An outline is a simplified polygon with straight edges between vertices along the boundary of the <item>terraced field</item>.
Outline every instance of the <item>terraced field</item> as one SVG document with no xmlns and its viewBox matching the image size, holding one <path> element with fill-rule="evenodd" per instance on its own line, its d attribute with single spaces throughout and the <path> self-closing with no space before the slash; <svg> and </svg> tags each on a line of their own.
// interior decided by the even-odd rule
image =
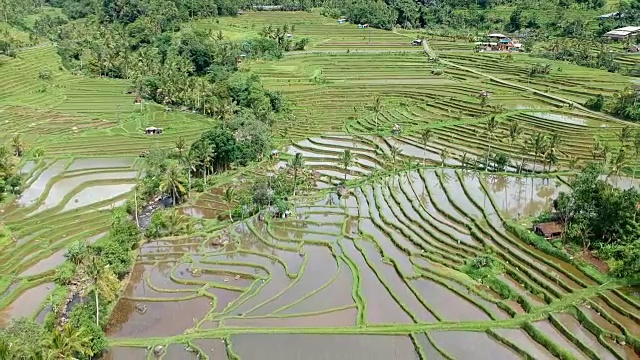
<svg viewBox="0 0 640 360">
<path fill-rule="evenodd" d="M 76 240 L 85 240 L 91 243 L 99 240 L 109 229 L 111 208 L 122 205 L 138 179 L 139 171 L 134 158 L 49 158 L 25 163 L 23 170 L 27 179 L 26 189 L 13 206 L 3 209 L 0 219 L 6 226 L 12 229 L 12 237 L 0 245 L 0 327 L 12 318 L 20 316 L 35 316 L 42 321 L 48 309 L 43 303 L 52 290 L 56 267 L 64 263 L 67 246 Z"/>
<path fill-rule="evenodd" d="M 165 345 L 163 359 L 358 359 L 517 359 L 637 359 L 640 348 L 640 303 L 637 285 L 614 281 L 558 250 L 553 256 L 536 248 L 533 239 L 522 235 L 518 222 L 550 208 L 553 197 L 568 189 L 569 163 L 592 161 L 595 141 L 619 148 L 618 132 L 626 124 L 578 105 L 597 93 L 609 94 L 630 84 L 630 78 L 555 62 L 549 76 L 529 79 L 526 68 L 540 60 L 517 55 L 513 61 L 495 55 L 443 51 L 437 64 L 408 44 L 410 36 L 340 24 L 315 14 L 266 12 L 191 24 L 238 39 L 253 35 L 264 25 L 296 24 L 295 36 L 311 36 L 311 51 L 291 54 L 278 61 L 247 61 L 243 66 L 259 74 L 268 88 L 282 91 L 293 107 L 293 117 L 277 126 L 284 154 L 303 153 L 306 166 L 320 173 L 316 197 L 298 197 L 292 218 L 282 219 L 254 217 L 195 235 L 153 239 L 141 248 L 133 273 L 107 327 L 111 346 L 107 359 L 153 358 L 149 347 Z M 47 149 L 45 158 L 23 165 L 29 179 L 26 192 L 1 216 L 14 230 L 15 241 L 0 245 L 0 275 L 11 280 L 0 284 L 0 323 L 18 315 L 41 316 L 54 273 L 68 243 L 79 238 L 98 239 L 108 225 L 108 208 L 122 200 L 139 172 L 133 158 L 98 159 L 93 155 L 132 155 L 154 144 L 165 145 L 179 136 L 194 137 L 209 122 L 197 115 L 164 111 L 151 105 L 142 112 L 134 108 L 124 82 L 73 77 L 57 69 L 53 48 L 42 47 L 23 52 L 11 72 L 0 66 L 0 75 L 12 76 L 12 90 L 0 89 L 0 109 L 11 118 L 0 126 L 17 133 L 33 122 L 30 141 Z M 488 253 L 497 259 L 503 268 L 496 281 L 504 291 L 499 293 L 462 272 L 465 263 Z M 524 138 L 535 133 L 559 135 L 558 159 L 551 174 L 544 174 L 540 157 L 525 145 Z M 216 187 L 182 208 L 183 214 L 209 219 L 227 210 Z M 510 154 L 506 173 L 486 173 L 468 170 L 471 160 L 482 162 L 488 149 Z M 39 67 L 50 66 L 55 76 L 38 101 Z M 149 138 L 139 135 L 142 127 L 164 125 L 167 137 Z M 339 155 L 349 148 L 355 161 L 348 169 L 339 164 Z M 514 120 L 523 127 L 523 135 L 514 141 L 507 135 Z M 348 194 L 339 199 L 332 186 L 347 179 Z M 488 105 L 481 106 L 478 95 L 483 90 L 491 93 Z M 488 133 L 486 122 L 496 115 L 497 128 Z M 378 115 L 371 106 L 379 96 L 383 105 Z M 434 135 L 425 145 L 420 134 L 427 129 Z M 636 180 L 620 179 L 620 186 L 637 186 Z M 393 124 L 401 126 L 401 134 L 391 134 Z M 68 153 L 88 156 L 69 158 L 59 156 Z M 19 69 L 34 77 L 13 75 Z M 524 162 L 522 175 L 513 171 Z M 242 175 L 257 175 L 253 168 Z"/>
</svg>

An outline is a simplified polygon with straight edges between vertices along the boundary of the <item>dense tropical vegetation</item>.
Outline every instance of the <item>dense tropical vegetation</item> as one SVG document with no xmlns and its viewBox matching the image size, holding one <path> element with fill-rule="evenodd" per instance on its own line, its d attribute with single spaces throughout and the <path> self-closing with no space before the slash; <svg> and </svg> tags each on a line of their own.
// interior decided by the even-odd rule
<svg viewBox="0 0 640 360">
<path fill-rule="evenodd" d="M 640 249 L 638 240 L 640 236 L 640 192 L 634 188 L 623 190 L 618 188 L 601 178 L 602 167 L 598 164 L 594 163 L 586 167 L 571 183 L 572 193 L 561 193 L 555 203 L 555 207 L 566 228 L 564 238 L 568 241 L 576 244 L 587 250 L 596 250 L 600 256 L 606 259 L 611 259 L 615 273 L 621 277 L 638 276 L 640 272 Z"/>
</svg>

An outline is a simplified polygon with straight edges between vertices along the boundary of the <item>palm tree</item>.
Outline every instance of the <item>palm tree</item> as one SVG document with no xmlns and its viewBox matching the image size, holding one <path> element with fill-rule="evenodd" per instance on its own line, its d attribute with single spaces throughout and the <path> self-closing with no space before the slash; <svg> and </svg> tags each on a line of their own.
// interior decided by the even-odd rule
<svg viewBox="0 0 640 360">
<path fill-rule="evenodd" d="M 291 159 L 288 165 L 293 168 L 294 173 L 294 177 L 293 182 L 294 180 L 293 191 L 293 196 L 295 196 L 296 192 L 297 182 L 298 172 L 304 165 L 304 159 L 302 154 L 300 153 L 296 153 L 293 158 L 294 159 Z"/>
<path fill-rule="evenodd" d="M 633 132 L 630 126 L 631 125 L 627 125 L 622 128 L 621 129 L 619 135 L 618 133 L 618 138 L 622 144 L 622 147 L 625 147 L 626 143 L 633 137 Z"/>
<path fill-rule="evenodd" d="M 430 129 L 425 129 L 420 134 L 424 151 L 424 156 L 423 163 L 426 164 L 427 156 L 427 148 L 428 144 L 433 136 L 433 131 Z"/>
<path fill-rule="evenodd" d="M 498 126 L 498 121 L 497 121 L 495 116 L 491 116 L 485 125 L 485 129 L 484 131 L 486 135 L 488 138 L 487 145 L 488 143 L 488 148 L 485 165 L 485 169 L 488 169 L 489 155 L 490 157 L 491 149 L 491 140 L 494 136 L 496 130 Z"/>
<path fill-rule="evenodd" d="M 93 356 L 93 352 L 91 348 L 91 337 L 84 328 L 74 329 L 72 325 L 68 323 L 63 326 L 63 329 L 54 329 L 49 336 L 42 340 L 42 345 L 43 351 L 48 353 L 47 359 L 59 359 L 61 360 L 74 359 L 78 356 L 87 357 Z"/>
<path fill-rule="evenodd" d="M 551 136 L 548 139 L 547 145 L 546 148 L 546 152 L 550 153 L 550 155 L 545 155 L 545 160 L 551 160 L 555 161 L 552 163 L 557 163 L 558 158 L 557 154 L 559 150 L 558 149 L 561 143 L 561 139 L 559 134 L 557 132 L 553 132 Z M 549 171 L 550 169 L 550 163 L 549 165 Z"/>
<path fill-rule="evenodd" d="M 22 156 L 22 155 L 24 151 L 24 144 L 21 138 L 21 134 L 15 134 L 12 139 L 12 146 L 14 153 L 14 155 L 18 157 Z"/>
<path fill-rule="evenodd" d="M 192 171 L 196 170 L 195 166 L 197 160 L 194 151 L 190 151 L 186 153 L 181 157 L 181 161 L 183 165 L 187 172 L 188 178 L 188 196 L 190 197 L 191 186 L 192 182 L 191 177 Z"/>
<path fill-rule="evenodd" d="M 444 146 L 442 150 L 441 151 L 441 155 L 440 153 L 441 159 L 441 167 L 445 167 L 444 166 L 449 155 L 449 150 L 445 147 Z"/>
<path fill-rule="evenodd" d="M 622 170 L 627 163 L 626 153 L 624 149 L 625 148 L 620 148 L 617 155 L 615 159 L 611 164 L 611 169 L 607 177 L 614 176 L 619 177 L 622 171 Z"/>
<path fill-rule="evenodd" d="M 516 119 L 509 124 L 509 140 L 511 145 L 518 140 L 521 135 L 523 130 L 520 124 Z"/>
<path fill-rule="evenodd" d="M 376 131 L 378 131 L 378 119 L 379 115 L 382 111 L 384 106 L 382 102 L 382 100 L 380 96 L 378 96 L 374 99 L 373 112 L 374 110 L 375 124 Z"/>
<path fill-rule="evenodd" d="M 547 140 L 546 136 L 541 133 L 536 133 L 535 136 L 531 136 L 528 140 L 528 143 L 530 148 L 534 154 L 534 159 L 533 170 L 535 173 L 537 162 L 538 156 L 544 153 L 546 148 Z"/>
<path fill-rule="evenodd" d="M 466 151 L 464 151 L 461 160 L 461 164 L 463 169 L 466 169 L 468 154 Z"/>
<path fill-rule="evenodd" d="M 224 192 L 222 197 L 225 202 L 227 206 L 230 220 L 233 222 L 232 213 L 232 209 L 231 205 L 236 201 L 237 197 L 236 190 L 232 187 L 227 187 Z"/>
<path fill-rule="evenodd" d="M 575 156 L 571 158 L 570 159 L 568 163 L 570 170 L 575 170 L 575 169 L 577 166 L 579 161 L 578 157 L 575 157 Z"/>
<path fill-rule="evenodd" d="M 179 137 L 175 144 L 175 148 L 178 152 L 179 156 L 182 157 L 182 154 L 183 152 L 186 148 L 186 142 L 184 138 L 185 137 Z"/>
<path fill-rule="evenodd" d="M 119 285 L 119 281 L 115 275 L 101 259 L 97 256 L 90 256 L 85 267 L 87 275 L 91 281 L 90 289 L 94 294 L 96 310 L 96 325 L 99 326 L 99 296 L 103 298 L 106 302 L 111 302 L 115 299 Z"/>
<path fill-rule="evenodd" d="M 166 194 L 170 195 L 174 205 L 182 198 L 186 191 L 183 185 L 183 179 L 181 178 L 182 172 L 180 168 L 177 163 L 172 163 L 166 170 L 162 176 L 160 184 L 159 190 Z"/>
<path fill-rule="evenodd" d="M 401 155 L 402 151 L 402 149 L 398 147 L 394 146 L 391 146 L 390 151 L 391 158 L 392 158 L 393 169 L 394 173 L 396 169 L 396 161 L 398 156 Z"/>
<path fill-rule="evenodd" d="M 338 160 L 341 165 L 342 165 L 345 173 L 344 175 L 344 179 L 345 183 L 347 179 L 347 172 L 349 171 L 349 167 L 353 164 L 354 160 L 354 158 L 352 154 L 350 149 L 345 149 L 340 156 Z"/>
</svg>

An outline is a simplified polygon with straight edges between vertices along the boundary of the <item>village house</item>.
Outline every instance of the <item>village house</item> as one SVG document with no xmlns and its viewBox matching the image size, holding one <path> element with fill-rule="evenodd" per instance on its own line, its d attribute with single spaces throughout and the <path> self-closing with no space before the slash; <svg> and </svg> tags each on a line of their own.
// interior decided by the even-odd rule
<svg viewBox="0 0 640 360">
<path fill-rule="evenodd" d="M 610 31 L 604 34 L 603 37 L 613 40 L 622 41 L 627 40 L 633 37 L 636 37 L 640 35 L 640 26 L 628 26 L 626 27 L 618 28 Z"/>
<path fill-rule="evenodd" d="M 503 34 L 497 33 L 491 33 L 487 35 L 487 41 L 483 42 L 479 42 L 475 43 L 476 47 L 476 51 L 516 51 L 520 51 L 522 48 L 522 44 L 514 40 Z"/>
<path fill-rule="evenodd" d="M 548 240 L 551 240 L 559 238 L 562 236 L 564 229 L 563 225 L 560 222 L 554 221 L 549 222 L 534 224 L 532 229 L 534 233 L 543 237 Z"/>
</svg>

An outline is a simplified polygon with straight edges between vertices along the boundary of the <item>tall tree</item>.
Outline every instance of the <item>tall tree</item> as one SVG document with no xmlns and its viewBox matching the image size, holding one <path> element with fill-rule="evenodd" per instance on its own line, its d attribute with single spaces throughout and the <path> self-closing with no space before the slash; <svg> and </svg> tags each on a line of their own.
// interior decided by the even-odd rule
<svg viewBox="0 0 640 360">
<path fill-rule="evenodd" d="M 339 158 L 339 162 L 342 166 L 344 170 L 344 180 L 346 183 L 347 177 L 347 172 L 349 171 L 349 167 L 353 164 L 354 160 L 353 156 L 350 149 L 345 149 L 341 154 Z"/>
<path fill-rule="evenodd" d="M 175 148 L 178 153 L 179 157 L 182 157 L 183 153 L 186 148 L 187 144 L 186 145 L 186 140 L 182 136 L 178 138 L 175 143 Z"/>
<path fill-rule="evenodd" d="M 400 156 L 402 153 L 402 149 L 398 147 L 394 146 L 391 146 L 390 151 L 391 158 L 392 160 L 393 170 L 395 173 L 396 167 L 396 163 L 398 156 Z"/>
<path fill-rule="evenodd" d="M 489 170 L 488 169 L 489 158 L 491 153 L 491 142 L 495 135 L 495 131 L 496 131 L 498 126 L 498 122 L 495 116 L 491 116 L 487 121 L 485 124 L 485 127 L 484 132 L 488 139 L 487 143 L 488 147 L 485 164 L 485 169 Z"/>
<path fill-rule="evenodd" d="M 20 134 L 15 134 L 12 139 L 12 146 L 14 153 L 14 155 L 18 157 L 22 156 L 22 155 L 24 151 L 24 142 L 23 142 Z"/>
<path fill-rule="evenodd" d="M 119 285 L 119 281 L 115 275 L 101 259 L 97 256 L 90 256 L 87 261 L 85 268 L 87 275 L 91 281 L 90 289 L 94 295 L 96 310 L 96 325 L 100 326 L 99 322 L 100 318 L 99 309 L 99 297 L 108 302 L 114 301 L 116 296 Z"/>
<path fill-rule="evenodd" d="M 534 157 L 533 170 L 535 173 L 537 162 L 538 156 L 544 153 L 547 143 L 547 139 L 545 135 L 541 133 L 537 133 L 534 135 L 529 137 L 527 140 L 530 150 L 534 153 Z"/>
<path fill-rule="evenodd" d="M 627 125 L 622 128 L 621 128 L 619 133 L 618 134 L 618 138 L 622 145 L 622 148 L 626 146 L 627 142 L 633 138 L 633 131 L 630 125 Z"/>
<path fill-rule="evenodd" d="M 228 212 L 229 218 L 233 223 L 232 212 L 232 207 L 233 203 L 237 200 L 237 195 L 234 187 L 227 187 L 224 192 L 222 197 L 225 202 Z"/>
<path fill-rule="evenodd" d="M 378 118 L 384 107 L 383 101 L 382 100 L 380 96 L 377 96 L 374 100 L 373 109 L 375 121 L 375 123 L 376 133 L 378 130 Z"/>
<path fill-rule="evenodd" d="M 162 176 L 159 189 L 164 193 L 170 195 L 174 204 L 178 203 L 186 193 L 186 191 L 183 185 L 182 172 L 178 164 L 172 163 L 166 170 Z"/>
<path fill-rule="evenodd" d="M 296 193 L 298 174 L 299 170 L 304 166 L 304 159 L 302 154 L 300 153 L 296 153 L 292 159 L 290 161 L 288 165 L 293 169 L 294 175 L 294 180 L 293 178 L 294 183 L 293 188 L 293 195 L 294 197 Z"/>
<path fill-rule="evenodd" d="M 423 164 L 426 164 L 427 156 L 427 148 L 428 144 L 434 136 L 433 131 L 430 129 L 424 129 L 420 134 L 424 152 L 424 155 Z"/>
</svg>

